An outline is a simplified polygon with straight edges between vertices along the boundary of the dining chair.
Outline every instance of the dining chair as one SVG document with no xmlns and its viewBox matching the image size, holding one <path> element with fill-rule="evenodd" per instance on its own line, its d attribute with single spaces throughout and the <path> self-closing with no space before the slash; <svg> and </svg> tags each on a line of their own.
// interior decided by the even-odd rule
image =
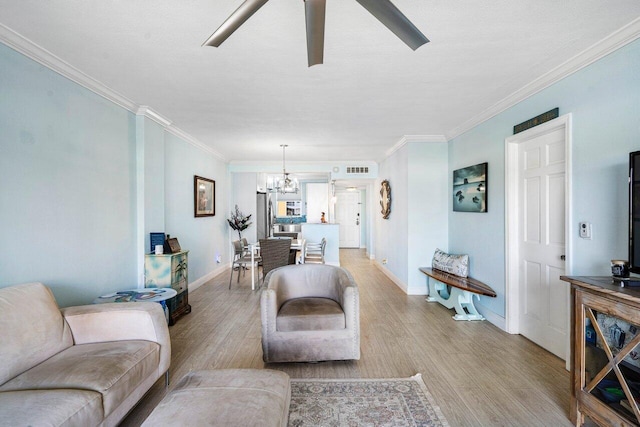
<svg viewBox="0 0 640 427">
<path fill-rule="evenodd" d="M 259 246 L 255 247 L 251 247 L 248 242 L 247 238 L 243 238 L 241 239 L 243 247 L 245 251 L 245 254 L 248 258 L 250 261 L 251 255 L 250 251 L 253 250 L 254 252 L 254 261 L 259 269 L 262 268 L 262 259 L 260 255 L 260 250 Z"/>
<path fill-rule="evenodd" d="M 304 262 L 304 256 L 306 249 L 306 243 L 307 245 L 306 239 L 298 239 L 299 245 L 299 249 L 295 251 L 295 259 L 294 263 L 297 264 L 303 264 Z"/>
<path fill-rule="evenodd" d="M 269 271 L 279 267 L 284 266 L 289 264 L 291 245 L 291 239 L 260 239 L 260 247 L 263 270 L 263 279 Z"/>
<path fill-rule="evenodd" d="M 231 284 L 234 270 L 237 268 L 238 272 L 238 276 L 237 280 L 239 283 L 240 275 L 241 271 L 245 272 L 247 265 L 251 265 L 251 257 L 244 248 L 242 241 L 238 240 L 237 241 L 233 241 L 234 251 L 230 277 L 229 284 L 229 289 L 231 289 Z"/>
<path fill-rule="evenodd" d="M 293 265 L 298 264 L 298 254 L 299 250 L 291 248 L 289 254 L 289 260 L 288 265 Z M 298 240 L 301 250 L 304 246 L 306 240 L 302 240 Z M 293 238 L 292 240 L 292 245 L 293 243 Z"/>
<path fill-rule="evenodd" d="M 298 240 L 301 244 L 300 248 L 301 247 L 302 249 L 302 244 L 306 241 L 304 240 L 300 240 L 293 236 L 297 236 L 297 233 L 288 233 L 291 234 L 291 236 L 283 236 L 282 234 L 286 234 L 288 234 L 287 233 L 282 233 L 278 236 L 272 238 L 275 239 L 287 239 L 293 244 L 292 240 Z M 289 260 L 288 264 L 293 265 L 298 263 L 297 261 L 298 249 L 295 249 L 291 248 L 289 254 Z"/>
<path fill-rule="evenodd" d="M 325 262 L 324 258 L 326 243 L 326 239 L 322 238 L 321 242 L 318 243 L 314 242 L 307 242 L 305 246 L 304 257 L 304 263 L 319 263 L 324 264 Z"/>
</svg>

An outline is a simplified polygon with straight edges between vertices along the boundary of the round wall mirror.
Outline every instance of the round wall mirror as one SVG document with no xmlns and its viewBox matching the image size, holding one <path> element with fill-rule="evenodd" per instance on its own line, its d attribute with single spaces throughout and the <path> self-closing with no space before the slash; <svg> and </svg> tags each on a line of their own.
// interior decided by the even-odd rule
<svg viewBox="0 0 640 427">
<path fill-rule="evenodd" d="M 391 211 L 391 190 L 388 179 L 381 182 L 380 196 L 381 200 L 380 198 L 381 212 L 384 219 L 388 219 Z"/>
</svg>

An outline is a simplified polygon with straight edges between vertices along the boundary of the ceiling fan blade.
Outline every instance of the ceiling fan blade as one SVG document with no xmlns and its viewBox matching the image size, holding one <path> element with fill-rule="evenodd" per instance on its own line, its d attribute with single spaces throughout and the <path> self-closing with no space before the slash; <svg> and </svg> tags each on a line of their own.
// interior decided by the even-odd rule
<svg viewBox="0 0 640 427">
<path fill-rule="evenodd" d="M 218 47 L 236 30 L 245 22 L 261 7 L 269 0 L 245 0 L 243 4 L 203 43 L 203 46 L 211 46 Z"/>
<path fill-rule="evenodd" d="M 305 4 L 306 29 L 307 41 L 308 65 L 310 67 L 314 65 L 323 63 L 324 38 L 325 20 L 326 0 L 304 0 Z"/>
<path fill-rule="evenodd" d="M 412 49 L 415 50 L 429 41 L 399 9 L 388 0 L 356 0 L 390 30 Z"/>
</svg>

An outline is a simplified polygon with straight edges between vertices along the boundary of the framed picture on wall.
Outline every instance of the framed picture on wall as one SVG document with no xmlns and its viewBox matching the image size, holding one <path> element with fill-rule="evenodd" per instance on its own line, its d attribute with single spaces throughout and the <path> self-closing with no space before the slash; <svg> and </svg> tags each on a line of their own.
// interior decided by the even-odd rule
<svg viewBox="0 0 640 427">
<path fill-rule="evenodd" d="M 483 163 L 456 170 L 453 173 L 453 211 L 464 212 L 474 212 L 478 213 L 487 212 L 487 175 L 488 163 Z"/>
<path fill-rule="evenodd" d="M 215 216 L 215 181 L 213 180 L 197 176 L 194 176 L 194 216 L 198 217 Z"/>
</svg>

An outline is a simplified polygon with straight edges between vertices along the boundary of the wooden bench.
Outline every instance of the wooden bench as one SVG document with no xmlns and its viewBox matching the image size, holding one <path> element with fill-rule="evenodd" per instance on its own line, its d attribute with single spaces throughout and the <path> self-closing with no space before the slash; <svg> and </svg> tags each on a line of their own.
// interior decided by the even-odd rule
<svg viewBox="0 0 640 427">
<path fill-rule="evenodd" d="M 483 295 L 493 297 L 497 296 L 494 290 L 487 285 L 477 280 L 458 276 L 439 270 L 426 267 L 418 269 L 427 276 L 427 281 L 429 292 L 427 299 L 430 302 L 438 302 L 449 309 L 454 308 L 456 313 L 453 317 L 454 320 L 486 320 L 476 309 L 473 302 L 473 297 Z M 452 289 L 449 291 L 448 286 Z"/>
</svg>

